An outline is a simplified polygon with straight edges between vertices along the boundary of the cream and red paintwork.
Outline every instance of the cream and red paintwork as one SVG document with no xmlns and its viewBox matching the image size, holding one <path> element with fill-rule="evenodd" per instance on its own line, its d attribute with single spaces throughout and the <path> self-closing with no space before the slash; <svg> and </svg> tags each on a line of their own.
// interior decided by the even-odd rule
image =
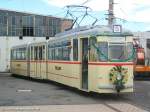
<svg viewBox="0 0 150 112">
<path fill-rule="evenodd" d="M 114 86 L 110 81 L 110 79 L 109 74 L 111 69 L 115 66 L 121 66 L 128 69 L 128 79 L 124 89 L 119 92 L 133 92 L 133 62 L 93 62 L 89 61 L 88 64 L 88 89 L 86 90 L 82 89 L 82 54 L 81 56 L 82 51 L 81 49 L 82 43 L 80 43 L 82 39 L 80 36 L 79 41 L 79 59 L 78 61 L 68 61 L 52 60 L 48 60 L 47 57 L 47 53 L 46 53 L 45 58 L 45 60 L 27 60 L 21 61 L 15 60 L 11 60 L 11 70 L 12 74 L 16 74 L 30 77 L 40 79 L 46 79 L 54 81 L 59 83 L 85 91 L 90 92 L 90 91 L 100 93 L 117 93 L 115 89 L 114 90 Z M 109 37 L 105 37 L 103 38 L 101 37 L 96 40 L 98 41 L 114 42 L 118 42 L 121 40 L 113 40 Z M 30 52 L 31 50 L 31 46 L 35 46 L 46 45 L 45 43 L 38 43 L 34 44 L 30 44 Z M 130 37 L 126 37 L 125 41 L 122 42 L 132 42 L 132 38 Z M 45 48 L 46 52 L 47 52 L 47 47 Z M 29 66 L 29 70 L 28 68 L 27 66 Z"/>
<path fill-rule="evenodd" d="M 28 61 L 26 60 L 11 60 L 11 65 L 10 63 L 11 68 L 11 72 L 14 74 L 25 76 L 26 76 L 30 75 L 26 72 L 28 71 L 27 66 Z"/>
</svg>

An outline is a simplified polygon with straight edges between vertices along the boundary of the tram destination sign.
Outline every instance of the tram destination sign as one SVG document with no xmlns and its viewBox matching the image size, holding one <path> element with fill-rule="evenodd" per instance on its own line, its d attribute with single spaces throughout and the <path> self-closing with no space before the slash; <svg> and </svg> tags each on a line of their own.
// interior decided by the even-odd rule
<svg viewBox="0 0 150 112">
<path fill-rule="evenodd" d="M 121 33 L 122 31 L 122 26 L 120 25 L 113 25 L 113 32 L 116 33 Z"/>
</svg>

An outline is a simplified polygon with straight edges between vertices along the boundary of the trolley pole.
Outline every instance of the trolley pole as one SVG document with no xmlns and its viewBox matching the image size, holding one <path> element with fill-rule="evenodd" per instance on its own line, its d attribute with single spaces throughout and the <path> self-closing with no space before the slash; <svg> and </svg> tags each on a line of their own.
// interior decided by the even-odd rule
<svg viewBox="0 0 150 112">
<path fill-rule="evenodd" d="M 109 0 L 109 4 L 108 17 L 108 24 L 111 28 L 114 23 L 114 0 Z"/>
</svg>

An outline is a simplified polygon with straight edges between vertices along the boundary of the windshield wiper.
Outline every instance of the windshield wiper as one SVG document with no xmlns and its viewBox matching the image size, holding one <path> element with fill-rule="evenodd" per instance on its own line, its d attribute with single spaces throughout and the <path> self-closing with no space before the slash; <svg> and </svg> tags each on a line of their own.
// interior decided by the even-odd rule
<svg viewBox="0 0 150 112">
<path fill-rule="evenodd" d="M 122 55 L 123 57 L 124 51 L 122 51 L 120 57 L 119 55 L 118 59 L 121 59 Z"/>
</svg>

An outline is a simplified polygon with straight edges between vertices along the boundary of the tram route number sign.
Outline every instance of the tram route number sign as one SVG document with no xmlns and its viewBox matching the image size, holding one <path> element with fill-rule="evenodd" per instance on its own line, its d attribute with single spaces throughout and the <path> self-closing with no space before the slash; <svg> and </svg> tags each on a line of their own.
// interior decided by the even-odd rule
<svg viewBox="0 0 150 112">
<path fill-rule="evenodd" d="M 113 25 L 113 32 L 116 33 L 121 33 L 122 31 L 122 26 L 120 25 Z"/>
</svg>

